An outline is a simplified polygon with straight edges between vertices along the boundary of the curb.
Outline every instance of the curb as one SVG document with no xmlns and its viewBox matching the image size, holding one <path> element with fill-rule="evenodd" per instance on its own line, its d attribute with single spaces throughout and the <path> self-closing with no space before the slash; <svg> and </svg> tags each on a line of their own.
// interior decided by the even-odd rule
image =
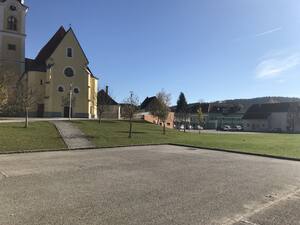
<svg viewBox="0 0 300 225">
<path fill-rule="evenodd" d="M 229 150 L 217 148 L 202 147 L 198 147 L 191 145 L 178 144 L 170 143 L 163 143 L 159 144 L 154 144 L 132 145 L 123 145 L 102 147 L 84 148 L 80 148 L 70 149 L 66 148 L 56 149 L 49 149 L 27 150 L 18 151 L 4 152 L 0 152 L 0 155 L 24 154 L 34 153 L 55 152 L 67 152 L 74 151 L 91 150 L 112 149 L 118 148 L 137 147 L 153 146 L 168 145 L 173 146 L 184 147 L 193 148 L 199 150 L 207 150 L 221 152 L 237 154 L 244 155 L 253 156 L 283 160 L 293 161 L 300 162 L 300 159 L 287 157 L 268 155 L 269 154 L 264 154 L 245 152 L 237 151 L 233 150 Z"/>
<path fill-rule="evenodd" d="M 153 146 L 168 145 L 170 144 L 166 143 L 163 143 L 161 144 L 153 144 L 135 145 L 127 145 L 109 146 L 98 147 L 82 148 L 75 148 L 71 149 L 67 148 L 53 149 L 46 149 L 28 150 L 24 150 L 10 151 L 6 152 L 4 151 L 0 152 L 0 155 L 4 155 L 21 154 L 39 153 L 52 152 L 69 152 L 73 151 L 92 150 L 113 149 L 118 148 L 137 147 Z"/>
<path fill-rule="evenodd" d="M 287 157 L 270 155 L 266 154 L 253 153 L 249 152 L 244 152 L 236 150 L 229 150 L 217 148 L 203 147 L 196 146 L 190 145 L 179 144 L 169 143 L 168 145 L 174 146 L 185 147 L 194 148 L 198 150 L 208 150 L 221 152 L 237 154 L 253 156 L 268 158 L 283 160 L 295 161 L 300 162 L 300 159 Z"/>
</svg>

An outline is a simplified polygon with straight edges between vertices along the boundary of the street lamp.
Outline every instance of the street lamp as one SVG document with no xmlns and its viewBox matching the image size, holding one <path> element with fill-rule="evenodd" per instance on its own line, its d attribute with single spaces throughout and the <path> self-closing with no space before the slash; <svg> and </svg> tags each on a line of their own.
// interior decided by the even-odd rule
<svg viewBox="0 0 300 225">
<path fill-rule="evenodd" d="M 72 96 L 73 92 L 72 87 L 72 83 L 70 84 L 69 99 L 69 120 L 71 120 L 72 116 Z"/>
</svg>

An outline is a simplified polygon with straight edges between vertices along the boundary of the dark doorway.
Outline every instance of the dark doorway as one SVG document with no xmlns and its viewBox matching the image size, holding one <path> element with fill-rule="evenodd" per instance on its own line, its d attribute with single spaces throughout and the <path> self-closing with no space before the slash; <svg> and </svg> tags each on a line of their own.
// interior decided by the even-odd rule
<svg viewBox="0 0 300 225">
<path fill-rule="evenodd" d="M 41 118 L 44 117 L 44 104 L 38 104 L 37 109 L 37 117 Z"/>
<path fill-rule="evenodd" d="M 65 118 L 69 118 L 69 109 L 71 108 L 67 107 L 64 107 L 64 116 Z M 72 108 L 71 110 L 71 118 L 72 116 Z"/>
</svg>

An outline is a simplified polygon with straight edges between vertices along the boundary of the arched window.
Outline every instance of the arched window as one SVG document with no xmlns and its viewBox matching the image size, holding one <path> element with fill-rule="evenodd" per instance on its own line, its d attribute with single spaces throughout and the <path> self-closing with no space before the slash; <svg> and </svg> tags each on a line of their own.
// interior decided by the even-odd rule
<svg viewBox="0 0 300 225">
<path fill-rule="evenodd" d="M 64 87 L 63 86 L 59 86 L 58 88 L 58 92 L 64 92 Z"/>
<path fill-rule="evenodd" d="M 7 29 L 10 30 L 16 31 L 17 29 L 17 20 L 14 16 L 10 16 L 8 19 L 7 24 Z"/>
<path fill-rule="evenodd" d="M 75 94 L 79 94 L 80 92 L 79 88 L 75 87 L 77 88 L 74 88 L 74 92 Z"/>
<path fill-rule="evenodd" d="M 74 76 L 74 72 L 72 68 L 68 67 L 64 70 L 64 72 L 65 76 L 69 77 L 73 77 Z"/>
</svg>

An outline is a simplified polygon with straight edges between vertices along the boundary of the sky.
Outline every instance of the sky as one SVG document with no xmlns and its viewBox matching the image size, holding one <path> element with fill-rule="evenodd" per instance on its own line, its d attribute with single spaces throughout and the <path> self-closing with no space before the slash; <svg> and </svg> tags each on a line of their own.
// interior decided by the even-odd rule
<svg viewBox="0 0 300 225">
<path fill-rule="evenodd" d="M 26 56 L 34 58 L 40 49 L 48 41 L 62 24 L 67 28 L 71 25 L 81 44 L 90 62 L 90 67 L 95 75 L 99 76 L 99 84 L 102 89 L 108 84 L 112 95 L 117 101 L 122 102 L 132 90 L 142 102 L 146 96 L 153 96 L 162 89 L 171 94 L 173 105 L 182 91 L 189 102 L 208 101 L 266 96 L 281 96 L 300 97 L 300 0 L 294 0 L 112 0 L 54 0 L 50 1 L 30 0 L 25 0 L 25 4 L 29 6 L 27 18 Z"/>
</svg>

